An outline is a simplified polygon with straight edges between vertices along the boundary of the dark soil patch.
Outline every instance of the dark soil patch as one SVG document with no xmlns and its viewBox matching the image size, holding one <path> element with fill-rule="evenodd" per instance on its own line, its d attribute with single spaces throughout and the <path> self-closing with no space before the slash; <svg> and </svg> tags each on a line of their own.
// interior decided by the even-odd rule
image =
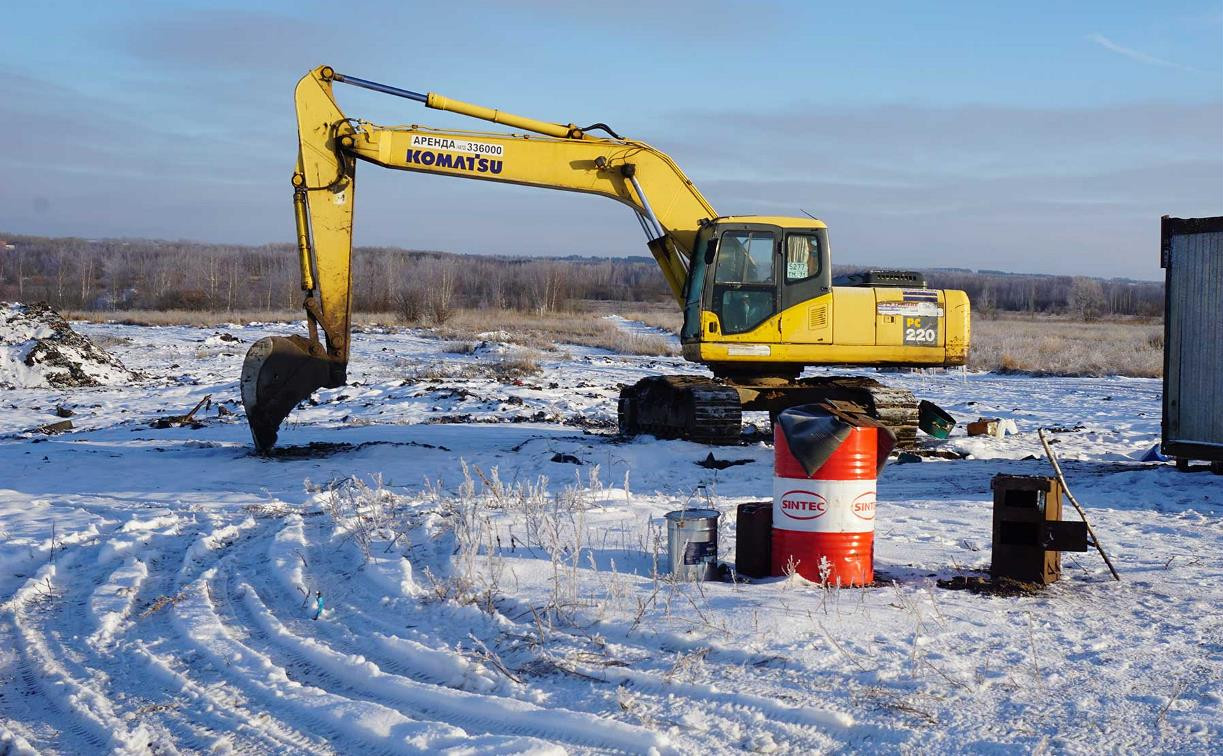
<svg viewBox="0 0 1223 756">
<path fill-rule="evenodd" d="M 314 459 L 349 453 L 373 446 L 395 446 L 424 448 L 448 452 L 452 450 L 444 446 L 412 441 L 403 442 L 387 441 L 370 441 L 356 444 L 343 442 L 312 442 L 306 445 L 274 447 L 266 452 L 261 454 L 252 450 L 247 455 L 280 461 L 287 461 L 299 459 Z"/>
<path fill-rule="evenodd" d="M 936 581 L 938 587 L 950 590 L 967 590 L 971 593 L 1003 597 L 1032 596 L 1042 594 L 1045 587 L 1039 584 L 1020 581 L 1008 578 L 993 578 L 981 576 L 961 576 Z"/>
</svg>

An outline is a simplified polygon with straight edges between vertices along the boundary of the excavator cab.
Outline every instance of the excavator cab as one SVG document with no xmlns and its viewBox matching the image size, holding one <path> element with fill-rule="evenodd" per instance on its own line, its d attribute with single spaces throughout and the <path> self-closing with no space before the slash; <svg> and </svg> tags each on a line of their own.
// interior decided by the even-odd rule
<svg viewBox="0 0 1223 756">
<path fill-rule="evenodd" d="M 781 314 L 790 308 L 831 294 L 832 288 L 826 225 L 811 219 L 733 217 L 716 219 L 701 226 L 684 293 L 684 324 L 680 336 L 687 349 L 703 342 L 744 344 L 736 351 L 751 350 L 758 356 L 770 356 L 770 344 L 779 343 Z"/>
</svg>

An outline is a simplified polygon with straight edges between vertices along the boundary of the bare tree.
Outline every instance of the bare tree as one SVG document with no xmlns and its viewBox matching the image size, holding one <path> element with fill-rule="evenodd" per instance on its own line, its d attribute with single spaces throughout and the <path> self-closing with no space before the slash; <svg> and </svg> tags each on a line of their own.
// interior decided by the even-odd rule
<svg viewBox="0 0 1223 756">
<path fill-rule="evenodd" d="M 1088 322 L 1096 320 L 1104 313 L 1107 303 L 1103 288 L 1099 280 L 1085 277 L 1075 277 L 1072 282 L 1067 297 L 1067 310 Z"/>
<path fill-rule="evenodd" d="M 453 311 L 456 279 L 456 265 L 450 261 L 437 261 L 430 269 L 428 279 L 427 299 L 430 314 L 435 324 L 442 325 L 449 319 Z"/>
</svg>

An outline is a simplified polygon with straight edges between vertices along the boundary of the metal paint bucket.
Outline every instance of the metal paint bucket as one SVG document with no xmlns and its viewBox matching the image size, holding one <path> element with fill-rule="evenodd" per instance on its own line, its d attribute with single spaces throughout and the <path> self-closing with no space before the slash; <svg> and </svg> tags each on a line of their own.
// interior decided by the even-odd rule
<svg viewBox="0 0 1223 756">
<path fill-rule="evenodd" d="M 667 513 L 664 517 L 667 521 L 669 562 L 671 574 L 685 580 L 708 580 L 716 578 L 718 545 L 717 540 L 718 522 L 721 512 L 711 509 L 687 509 Z"/>
</svg>

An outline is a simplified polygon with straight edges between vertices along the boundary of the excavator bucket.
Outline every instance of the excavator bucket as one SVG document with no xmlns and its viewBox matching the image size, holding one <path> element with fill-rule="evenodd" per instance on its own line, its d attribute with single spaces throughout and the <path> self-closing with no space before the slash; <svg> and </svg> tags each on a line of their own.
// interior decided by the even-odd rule
<svg viewBox="0 0 1223 756">
<path fill-rule="evenodd" d="M 266 337 L 254 343 L 245 357 L 240 380 L 241 393 L 256 452 L 265 454 L 275 445 L 280 424 L 297 405 L 319 388 L 343 385 L 344 366 L 330 359 L 309 339 L 294 335 Z"/>
</svg>

